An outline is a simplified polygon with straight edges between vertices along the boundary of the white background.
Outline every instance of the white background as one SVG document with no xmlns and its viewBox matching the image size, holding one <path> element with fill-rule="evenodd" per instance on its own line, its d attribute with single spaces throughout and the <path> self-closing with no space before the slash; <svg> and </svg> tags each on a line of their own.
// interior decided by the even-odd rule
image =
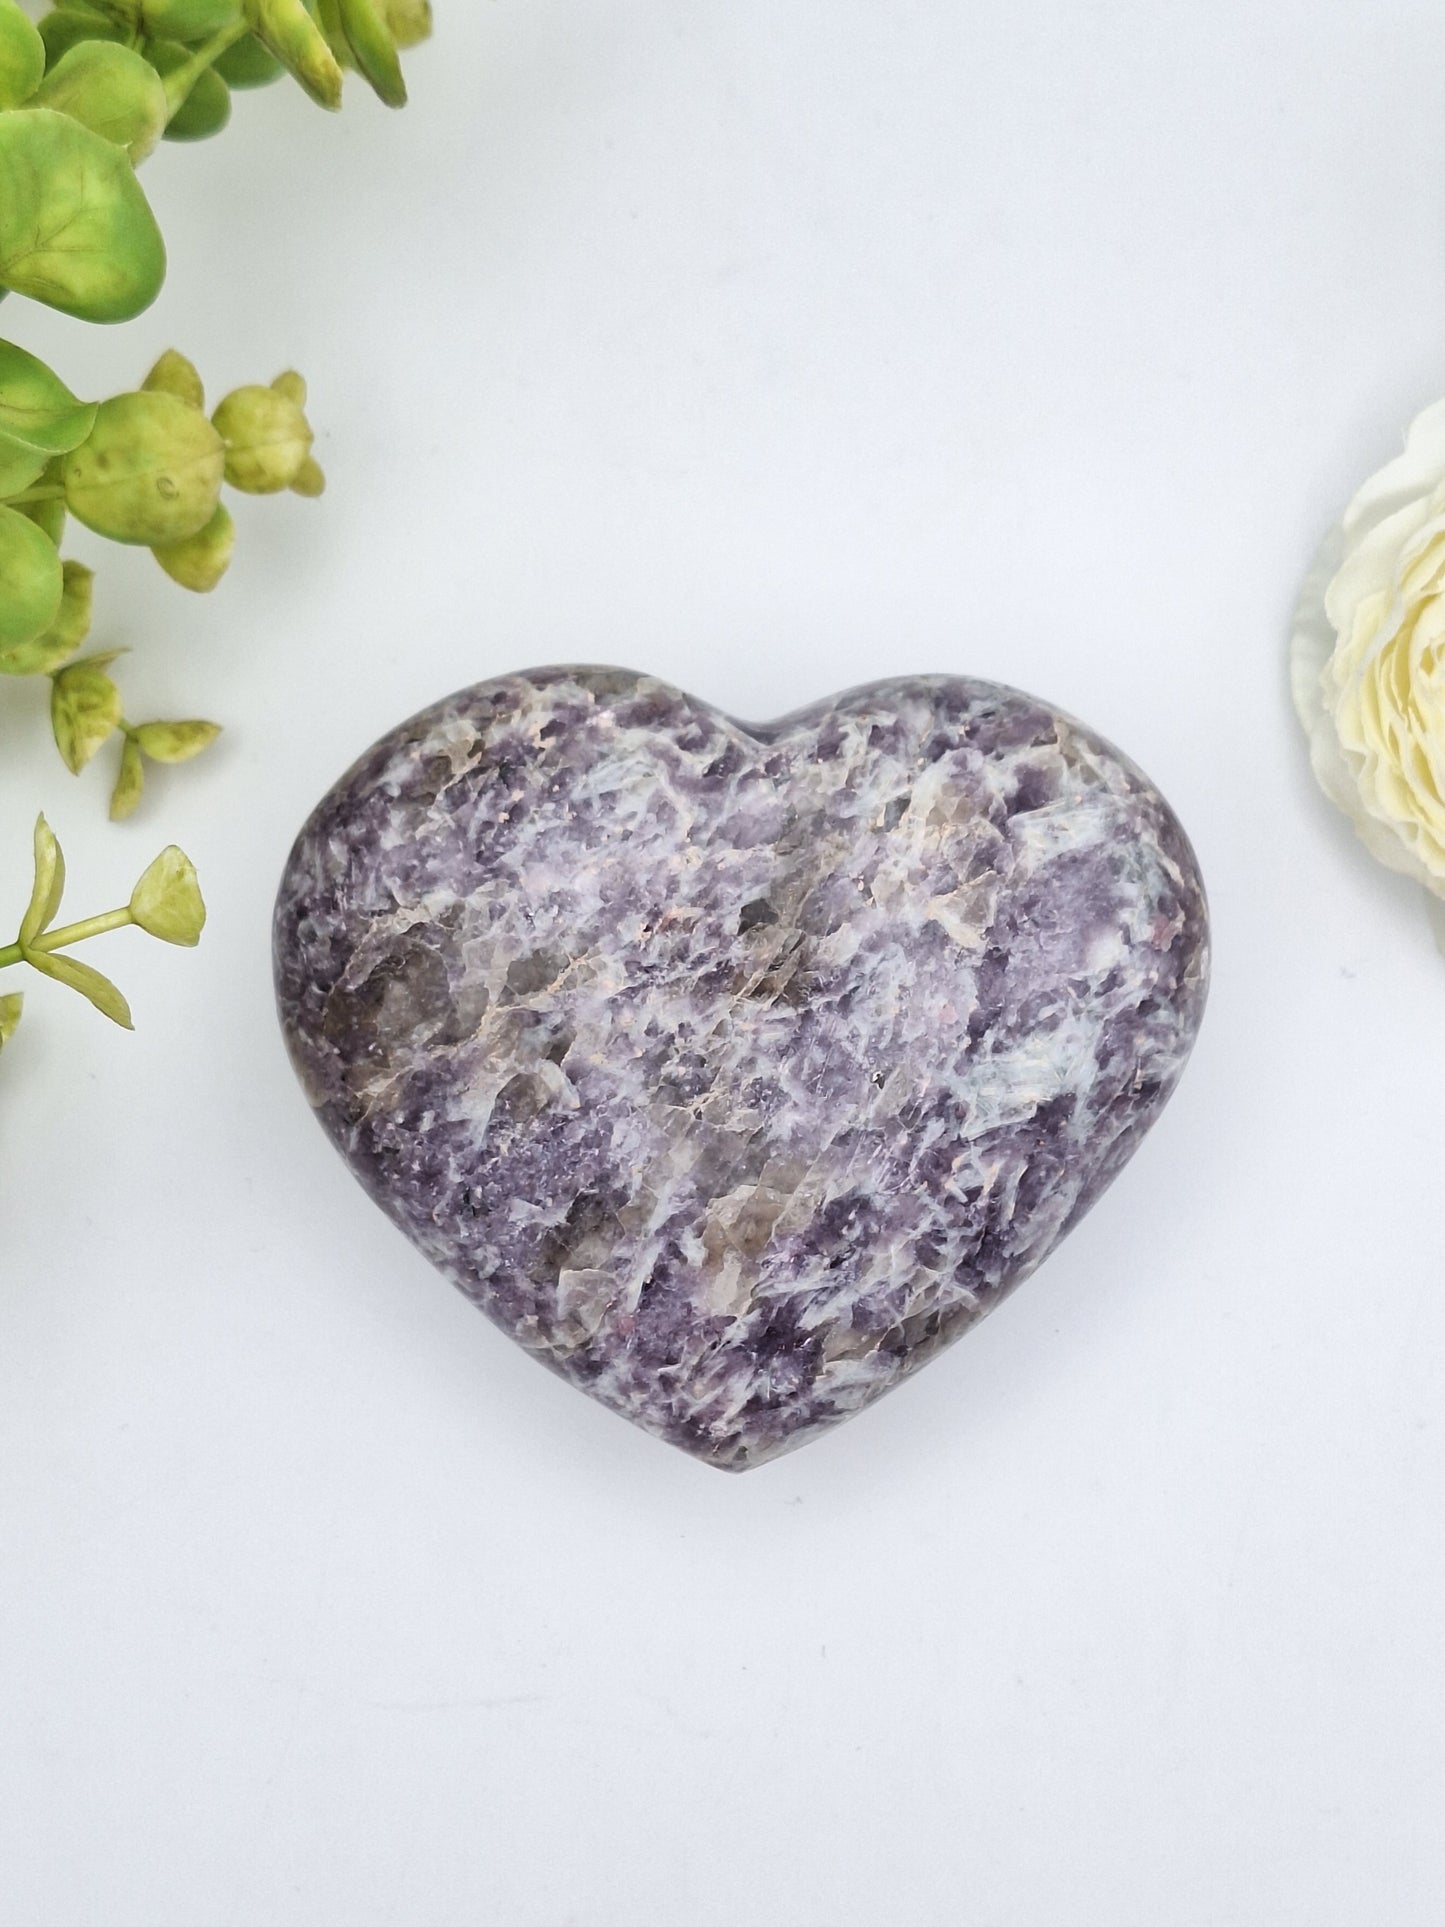
<svg viewBox="0 0 1445 1927">
<path fill-rule="evenodd" d="M 93 948 L 133 997 L 134 1039 L 42 984 L 0 1079 L 0 1924 L 51 1927 L 1435 1927 L 1445 1913 L 1441 1155 L 1445 974 L 1415 893 L 1372 867 L 1312 787 L 1287 701 L 1283 654 L 1294 590 L 1325 523 L 1445 383 L 1445 10 L 1433 0 L 971 0 L 438 0 L 438 38 L 411 58 L 412 109 L 391 117 L 356 90 L 336 120 L 285 88 L 243 98 L 224 140 L 158 154 L 144 176 L 171 245 L 171 283 L 138 324 L 96 331 L 11 300 L 0 324 L 90 394 L 130 385 L 170 342 L 198 358 L 214 392 L 294 363 L 310 375 L 327 499 L 241 502 L 234 572 L 211 601 L 188 599 L 141 553 L 102 552 L 96 644 L 134 647 L 123 677 L 131 716 L 213 714 L 229 732 L 206 763 L 164 776 L 132 826 L 109 828 L 100 769 L 73 782 L 46 743 L 39 690 L 0 691 L 0 921 L 19 919 L 37 805 L 64 836 L 74 915 L 123 899 L 147 857 L 173 838 L 201 865 L 213 918 L 195 957 L 123 934 Z M 1145 764 L 1191 828 L 1214 897 L 1216 988 L 1197 1057 L 1161 1127 L 1092 1218 L 998 1317 L 885 1405 L 777 1466 L 729 1480 L 651 1441 L 543 1374 L 434 1277 L 353 1186 L 293 1087 L 270 1006 L 268 909 L 291 836 L 326 784 L 379 732 L 452 687 L 514 667 L 577 657 L 643 666 L 750 717 L 895 671 L 980 672 L 1079 712 Z"/>
</svg>

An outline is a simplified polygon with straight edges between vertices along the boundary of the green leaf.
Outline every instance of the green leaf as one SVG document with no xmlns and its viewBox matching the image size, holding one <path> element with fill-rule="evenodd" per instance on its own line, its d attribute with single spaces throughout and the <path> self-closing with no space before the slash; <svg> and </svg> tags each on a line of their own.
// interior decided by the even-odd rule
<svg viewBox="0 0 1445 1927">
<path fill-rule="evenodd" d="M 179 764 L 192 759 L 210 745 L 221 732 L 221 727 L 208 721 L 157 721 L 137 726 L 134 732 L 134 739 L 145 756 L 161 764 Z"/>
<path fill-rule="evenodd" d="M 101 323 L 131 319 L 154 301 L 165 276 L 165 250 L 158 226 L 124 152 L 77 121 L 46 108 L 0 114 L 0 284 L 79 318 Z"/>
<path fill-rule="evenodd" d="M 406 104 L 406 86 L 391 31 L 377 0 L 335 0 L 335 5 L 356 67 L 380 99 L 389 107 L 400 108 Z"/>
<path fill-rule="evenodd" d="M 178 584 L 194 593 L 206 593 L 213 589 L 225 574 L 232 558 L 236 533 L 233 519 L 224 504 L 219 504 L 209 524 L 195 535 L 179 543 L 154 546 L 152 552 L 159 565 Z"/>
<path fill-rule="evenodd" d="M 90 437 L 66 457 L 64 471 L 65 498 L 72 513 L 90 528 L 116 541 L 152 546 L 181 541 L 203 529 L 215 514 L 226 464 L 222 438 L 203 415 L 171 393 L 144 391 L 118 396 L 101 404 Z"/>
<path fill-rule="evenodd" d="M 150 155 L 166 127 L 170 109 L 163 83 L 151 62 L 126 46 L 95 39 L 80 42 L 54 64 L 33 99 L 32 106 L 50 108 L 67 115 L 126 152 L 133 165 Z"/>
<path fill-rule="evenodd" d="M 31 642 L 48 628 L 59 611 L 64 583 L 60 557 L 42 529 L 27 517 L 8 507 L 0 506 L 0 655 Z"/>
<path fill-rule="evenodd" d="M 205 406 L 204 388 L 198 371 L 189 359 L 174 349 L 169 349 L 161 355 L 141 385 L 143 391 L 170 393 L 202 413 Z"/>
<path fill-rule="evenodd" d="M 53 67 L 72 47 L 88 40 L 123 42 L 127 37 L 127 28 L 87 8 L 66 6 L 45 16 L 39 23 L 38 29 L 45 47 L 48 65 Z"/>
<path fill-rule="evenodd" d="M 140 0 L 141 25 L 147 37 L 183 42 L 201 42 L 239 21 L 241 11 L 240 0 Z"/>
<path fill-rule="evenodd" d="M 34 523 L 44 532 L 52 544 L 58 548 L 63 536 L 67 517 L 63 494 L 18 504 L 17 512 Z M 61 465 L 62 458 L 55 458 L 36 479 L 37 485 L 47 489 L 54 488 L 59 492 L 62 488 Z"/>
<path fill-rule="evenodd" d="M 0 495 L 14 494 L 30 486 L 54 457 L 67 452 L 84 439 L 94 423 L 96 404 L 81 402 L 43 362 L 12 343 L 0 340 Z"/>
<path fill-rule="evenodd" d="M 72 656 L 85 640 L 91 621 L 94 571 L 77 561 L 67 560 L 62 563 L 62 594 L 58 612 L 49 627 L 37 637 L 0 652 L 0 674 L 17 675 L 50 674 Z"/>
<path fill-rule="evenodd" d="M 46 57 L 45 44 L 36 28 L 13 0 L 0 0 L 0 111 L 16 108 L 29 98 L 43 77 Z"/>
<path fill-rule="evenodd" d="M 193 863 L 177 846 L 170 846 L 155 859 L 137 883 L 129 907 L 137 925 L 151 935 L 169 943 L 190 947 L 198 943 L 207 917 Z"/>
<path fill-rule="evenodd" d="M 134 1026 L 128 1004 L 116 986 L 99 972 L 76 959 L 59 952 L 31 951 L 25 959 L 34 969 L 84 996 L 103 1014 L 124 1029 L 133 1030 Z"/>
<path fill-rule="evenodd" d="M 279 79 L 285 70 L 277 59 L 252 35 L 248 35 L 216 60 L 215 71 L 234 90 L 250 89 L 268 85 Z"/>
<path fill-rule="evenodd" d="M 114 656 L 85 658 L 60 670 L 53 678 L 51 704 L 52 729 L 58 749 L 71 772 L 77 776 L 122 721 L 122 703 L 119 690 L 103 669 Z"/>
<path fill-rule="evenodd" d="M 13 993 L 0 996 L 0 1051 L 12 1040 L 20 1021 L 23 1008 L 23 994 Z"/>
<path fill-rule="evenodd" d="M 124 821 L 132 815 L 141 798 L 145 781 L 145 770 L 142 755 L 133 736 L 127 735 L 123 747 L 118 773 L 109 804 L 109 817 L 112 822 Z"/>
<path fill-rule="evenodd" d="M 31 897 L 19 929 L 19 945 L 25 950 L 50 927 L 60 907 L 65 885 L 65 864 L 60 846 L 43 814 L 37 818 L 34 833 L 34 879 Z"/>
</svg>

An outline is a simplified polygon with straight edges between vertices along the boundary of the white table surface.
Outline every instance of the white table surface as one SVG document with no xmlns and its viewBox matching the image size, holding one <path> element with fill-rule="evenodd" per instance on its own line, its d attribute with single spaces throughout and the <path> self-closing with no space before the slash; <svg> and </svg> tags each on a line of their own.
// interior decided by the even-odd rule
<svg viewBox="0 0 1445 1927">
<path fill-rule="evenodd" d="M 92 394 L 129 385 L 169 343 L 194 353 L 215 392 L 295 363 L 311 377 L 326 501 L 242 501 L 233 575 L 206 603 L 102 543 L 96 645 L 125 646 L 129 712 L 216 715 L 230 731 L 208 763 L 164 777 L 132 826 L 109 828 L 100 773 L 72 781 L 47 745 L 37 690 L 0 712 L 0 896 L 19 917 L 33 811 L 43 804 L 67 845 L 75 914 L 122 898 L 150 853 L 176 839 L 200 864 L 213 918 L 193 958 L 124 934 L 93 948 L 133 998 L 135 1038 L 40 984 L 0 1084 L 0 1927 L 1437 1927 L 1445 1911 L 1442 1163 L 1445 973 L 1413 891 L 1372 867 L 1312 787 L 1287 700 L 1283 650 L 1295 588 L 1323 526 L 1445 383 L 1445 9 L 1421 0 L 974 0 L 444 0 L 403 116 L 356 96 L 336 121 L 285 89 L 242 99 L 225 139 L 161 153 L 144 172 L 173 260 L 164 297 L 134 326 L 96 331 L 11 300 L 0 325 Z M 1214 898 L 1216 989 L 1194 1064 L 1158 1130 L 1090 1219 L 1002 1313 L 886 1404 L 779 1465 L 729 1480 L 649 1440 L 541 1372 L 436 1278 L 365 1200 L 306 1113 L 272 1018 L 267 917 L 289 839 L 326 784 L 378 733 L 449 688 L 515 667 L 580 657 L 645 667 L 751 717 L 896 671 L 971 671 L 1018 684 L 1085 717 L 1144 763 L 1189 825 Z"/>
</svg>

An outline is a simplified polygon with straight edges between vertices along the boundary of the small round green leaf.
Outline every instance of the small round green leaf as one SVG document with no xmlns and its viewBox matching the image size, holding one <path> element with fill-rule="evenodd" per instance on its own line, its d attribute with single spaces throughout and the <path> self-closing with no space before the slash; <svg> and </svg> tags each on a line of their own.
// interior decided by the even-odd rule
<svg viewBox="0 0 1445 1927">
<path fill-rule="evenodd" d="M 215 513 L 224 474 L 225 445 L 206 417 L 171 393 L 142 391 L 113 398 L 101 404 L 89 438 L 65 458 L 64 479 L 67 505 L 77 518 L 95 531 L 117 541 L 153 546 L 181 541 L 203 529 Z"/>
<path fill-rule="evenodd" d="M 59 608 L 52 623 L 38 636 L 0 651 L 0 674 L 19 675 L 49 674 L 66 662 L 84 642 L 90 628 L 93 593 L 93 571 L 77 561 L 68 559 L 62 563 L 63 586 Z"/>
<path fill-rule="evenodd" d="M 19 106 L 28 99 L 43 78 L 46 56 L 45 44 L 35 26 L 20 9 L 15 0 L 0 0 L 0 110 L 8 110 Z"/>
<path fill-rule="evenodd" d="M 282 76 L 285 70 L 279 61 L 252 35 L 248 35 L 216 60 L 214 69 L 229 86 L 236 90 L 256 88 L 271 84 Z"/>
<path fill-rule="evenodd" d="M 18 512 L 31 521 L 44 532 L 53 545 L 58 548 L 63 536 L 67 517 L 63 495 L 19 504 Z M 60 463 L 59 458 L 49 464 L 36 479 L 36 487 L 61 487 Z"/>
<path fill-rule="evenodd" d="M 89 40 L 124 42 L 127 37 L 127 28 L 86 7 L 66 7 L 46 15 L 39 23 L 38 29 L 45 47 L 48 66 L 52 67 L 74 46 Z"/>
<path fill-rule="evenodd" d="M 231 109 L 230 92 L 224 80 L 211 68 L 199 73 L 182 92 L 173 84 L 168 86 L 169 116 L 164 138 L 173 141 L 205 140 L 220 132 L 229 121 Z M 191 50 L 175 41 L 154 41 L 148 47 L 148 57 L 160 75 L 174 78 L 182 75 L 191 59 Z"/>
<path fill-rule="evenodd" d="M 53 65 L 31 103 L 68 115 L 126 152 L 133 165 L 144 159 L 154 148 L 166 128 L 170 109 L 163 83 L 152 63 L 130 48 L 103 40 L 88 40 L 76 45 Z"/>
<path fill-rule="evenodd" d="M 143 31 L 149 37 L 184 42 L 200 42 L 237 23 L 241 14 L 240 0 L 141 0 L 140 12 Z"/>
<path fill-rule="evenodd" d="M 60 559 L 52 543 L 35 523 L 13 509 L 0 506 L 0 653 L 29 643 L 46 630 L 58 614 L 63 590 L 63 573 Z"/>
<path fill-rule="evenodd" d="M 0 341 L 0 495 L 13 494 L 28 487 L 39 477 L 54 456 L 65 453 L 85 438 L 94 422 L 96 404 L 80 402 L 43 362 L 11 343 Z"/>
<path fill-rule="evenodd" d="M 28 109 L 0 115 L 0 284 L 82 319 L 105 323 L 128 320 L 153 302 L 165 276 L 165 244 L 125 153 L 76 120 L 48 109 Z"/>
</svg>

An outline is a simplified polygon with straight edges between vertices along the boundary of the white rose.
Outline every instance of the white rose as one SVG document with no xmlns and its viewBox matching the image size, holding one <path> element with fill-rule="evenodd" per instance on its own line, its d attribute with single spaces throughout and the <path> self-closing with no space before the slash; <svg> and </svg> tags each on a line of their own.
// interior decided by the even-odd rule
<svg viewBox="0 0 1445 1927">
<path fill-rule="evenodd" d="M 1351 817 L 1371 853 L 1383 863 L 1418 880 L 1437 898 L 1445 899 L 1445 404 L 1443 400 L 1420 416 L 1410 429 L 1404 454 L 1366 482 L 1326 541 L 1302 594 L 1292 642 L 1291 666 L 1294 703 L 1309 737 L 1313 769 L 1325 793 Z"/>
</svg>

